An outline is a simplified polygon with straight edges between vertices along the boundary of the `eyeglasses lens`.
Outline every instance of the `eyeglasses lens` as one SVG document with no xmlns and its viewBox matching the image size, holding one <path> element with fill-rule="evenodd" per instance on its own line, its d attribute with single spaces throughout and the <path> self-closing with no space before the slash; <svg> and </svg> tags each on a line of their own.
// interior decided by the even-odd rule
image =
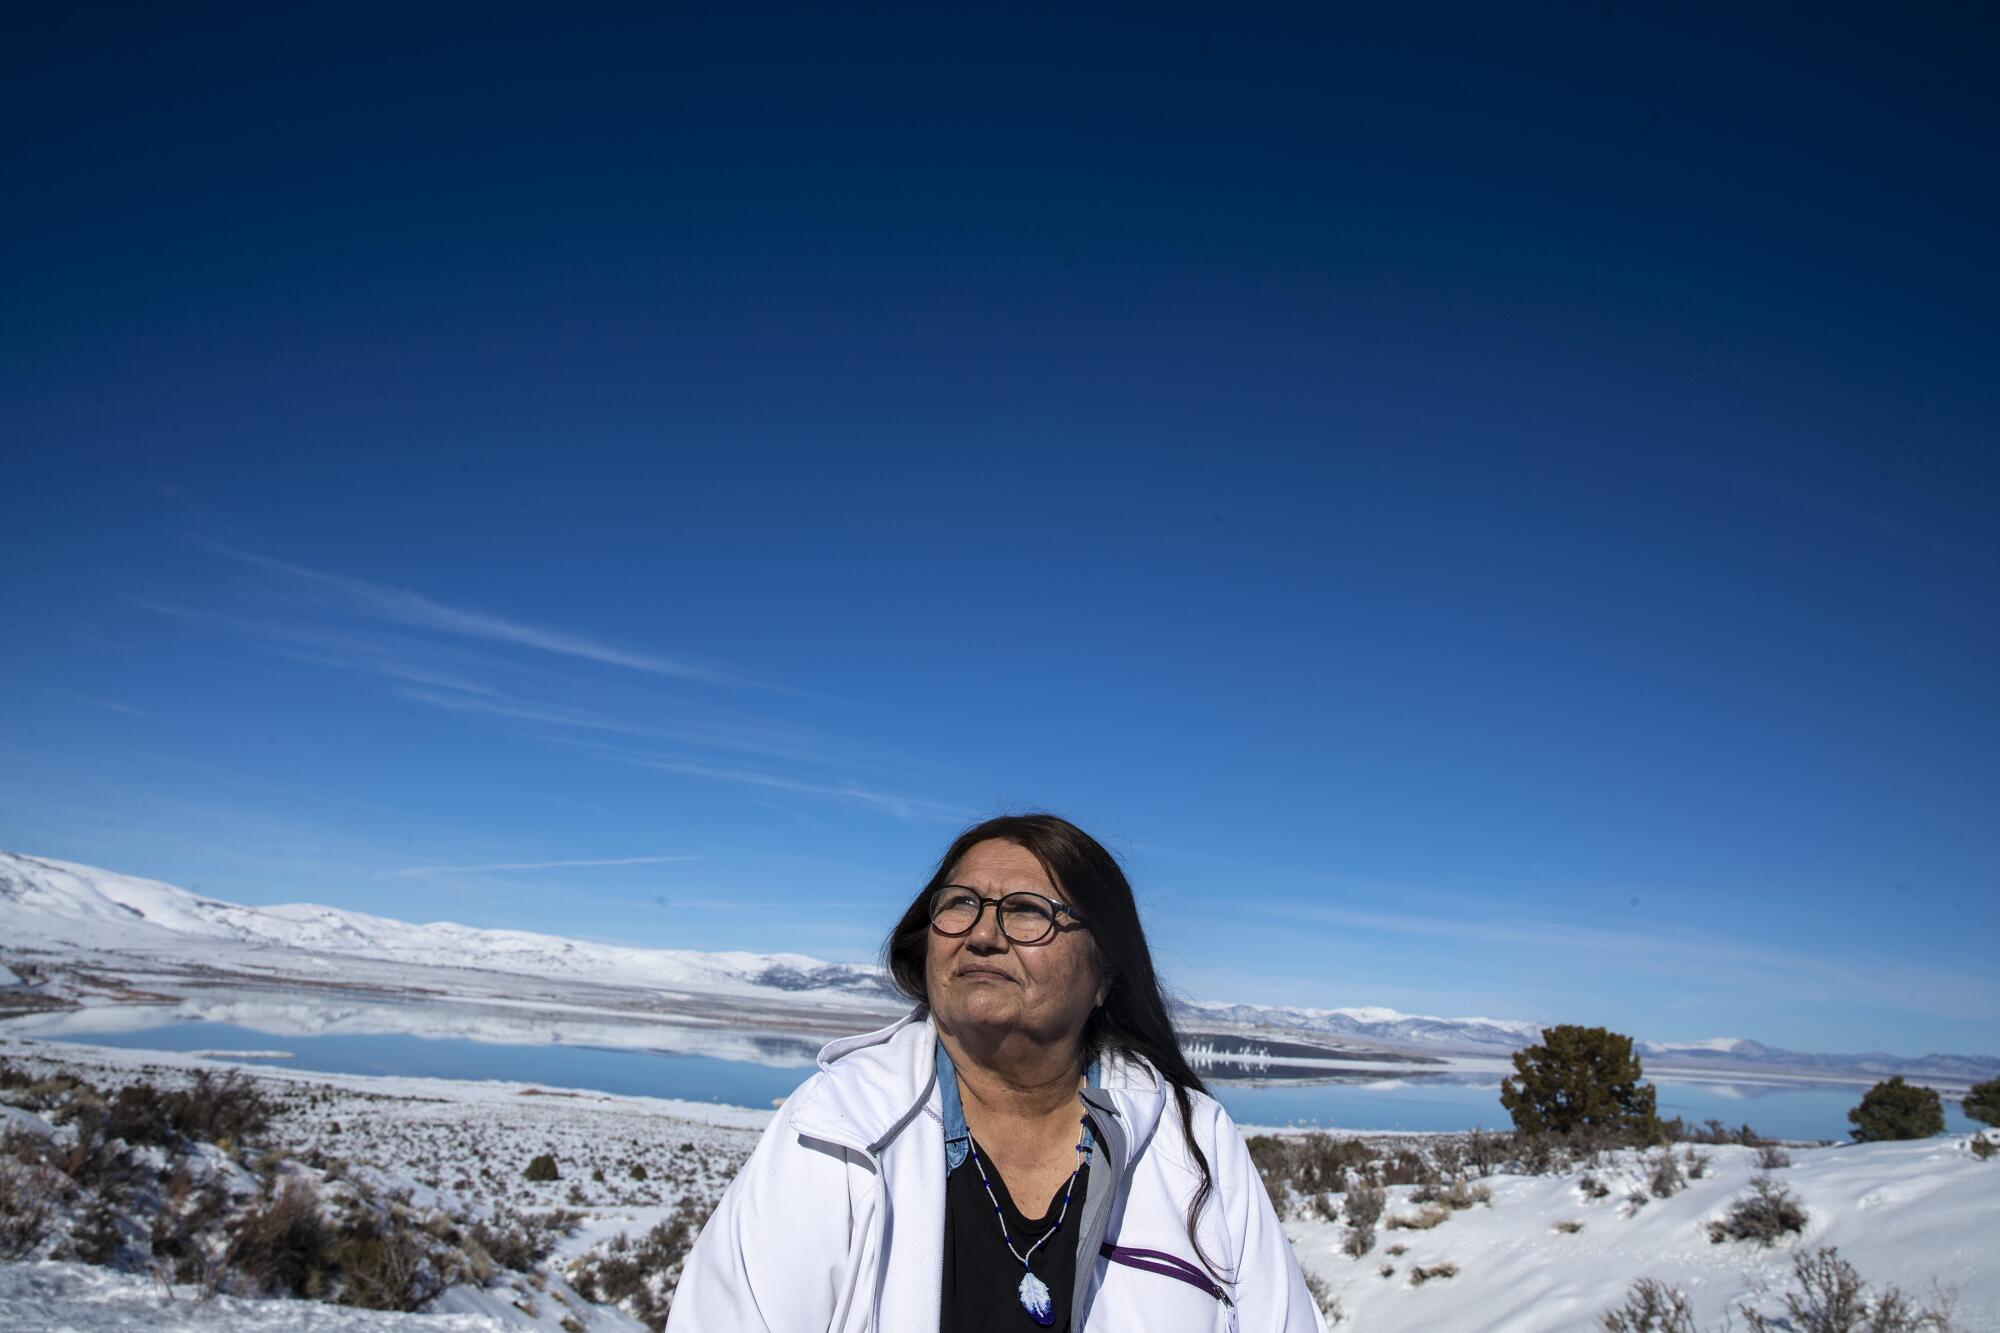
<svg viewBox="0 0 2000 1333">
<path fill-rule="evenodd" d="M 1013 942 L 1025 944 L 1039 943 L 1052 934 L 1056 924 L 1055 913 L 1047 902 L 1032 893 L 1007 894 L 994 905 L 1001 929 Z M 986 902 L 969 891 L 949 890 L 938 894 L 933 901 L 930 919 L 935 928 L 945 935 L 962 935 L 973 930 Z"/>
</svg>

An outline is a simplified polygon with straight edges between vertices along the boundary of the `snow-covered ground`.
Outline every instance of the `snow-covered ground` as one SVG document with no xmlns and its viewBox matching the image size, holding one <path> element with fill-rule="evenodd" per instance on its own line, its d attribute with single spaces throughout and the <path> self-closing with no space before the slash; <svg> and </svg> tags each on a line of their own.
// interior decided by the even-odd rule
<svg viewBox="0 0 2000 1333">
<path fill-rule="evenodd" d="M 533 1330 L 564 1333 L 566 1318 L 591 1333 L 632 1333 L 641 1326 L 610 1305 L 591 1305 L 564 1279 L 571 1263 L 618 1236 L 641 1237 L 688 1199 L 705 1214 L 756 1141 L 771 1112 L 691 1102 L 616 1096 L 529 1084 L 329 1075 L 243 1066 L 240 1073 L 271 1093 L 282 1108 L 270 1140 L 325 1178 L 362 1179 L 382 1195 L 406 1195 L 413 1213 L 476 1217 L 568 1210 L 580 1215 L 538 1271 L 485 1286 L 454 1286 L 421 1318 L 299 1301 L 212 1297 L 150 1277 L 72 1263 L 0 1263 L 0 1330 L 147 1328 L 366 1330 Z M 233 1066 L 193 1056 L 0 1038 L 0 1058 L 38 1075 L 69 1072 L 107 1090 L 137 1080 L 170 1085 L 200 1069 L 223 1070 Z M 542 1153 L 555 1157 L 560 1179 L 532 1183 L 523 1177 L 529 1162 Z M 31 1132 L 50 1133 L 51 1128 L 16 1110 L 7 1118 Z"/>
<path fill-rule="evenodd" d="M 1688 1294 L 1701 1329 L 1718 1328 L 1745 1304 L 1779 1315 L 1795 1252 L 1831 1245 L 1873 1286 L 1895 1285 L 1928 1304 L 1939 1288 L 1955 1305 L 1956 1328 L 2000 1330 L 2000 1158 L 1980 1161 L 1968 1149 L 1969 1135 L 1920 1140 L 1788 1150 L 1794 1165 L 1768 1173 L 1794 1191 L 1809 1217 L 1803 1233 L 1769 1249 L 1752 1242 L 1711 1243 L 1706 1223 L 1723 1216 L 1757 1173 L 1755 1149 L 1736 1146 L 1703 1147 L 1712 1158 L 1710 1175 L 1688 1181 L 1680 1192 L 1635 1206 L 1628 1196 L 1646 1183 L 1648 1157 L 1627 1151 L 1594 1172 L 1610 1192 L 1593 1199 L 1579 1186 L 1583 1168 L 1556 1176 L 1489 1176 L 1490 1203 L 1455 1212 L 1429 1230 L 1388 1229 L 1396 1218 L 1420 1215 L 1407 1186 L 1393 1188 L 1373 1252 L 1352 1259 L 1341 1250 L 1347 1227 L 1322 1220 L 1289 1222 L 1287 1226 L 1303 1265 L 1326 1281 L 1352 1327 L 1374 1333 L 1463 1329 L 1547 1333 L 1598 1329 L 1601 1314 L 1621 1303 L 1634 1280 L 1650 1276 Z M 1415 1270 L 1455 1265 L 1455 1275 L 1414 1282 Z"/>
<path fill-rule="evenodd" d="M 1959 1329 L 2000 1329 L 2000 1269 L 1989 1253 L 2000 1230 L 2000 1160 L 1978 1161 L 1963 1134 L 1915 1142 L 1790 1149 L 1793 1164 L 1771 1173 L 1795 1192 L 1809 1215 L 1804 1233 L 1768 1250 L 1748 1242 L 1710 1243 L 1705 1224 L 1723 1215 L 1757 1172 L 1753 1148 L 1708 1146 L 1709 1172 L 1671 1196 L 1635 1205 L 1629 1196 L 1649 1175 L 1644 1154 L 1614 1154 L 1593 1170 L 1608 1192 L 1593 1199 L 1579 1186 L 1585 1167 L 1552 1176 L 1489 1175 L 1490 1199 L 1425 1230 L 1395 1229 L 1394 1219 L 1419 1213 L 1408 1186 L 1394 1186 L 1374 1249 L 1357 1260 L 1343 1253 L 1344 1225 L 1297 1216 L 1286 1223 L 1304 1267 L 1324 1281 L 1352 1329 L 1589 1330 L 1643 1276 L 1686 1291 L 1705 1330 L 1748 1303 L 1775 1313 L 1795 1251 L 1832 1244 L 1874 1285 L 1893 1284 L 1928 1302 L 1939 1287 L 1953 1299 Z M 564 1275 L 616 1236 L 639 1237 L 687 1198 L 704 1209 L 720 1192 L 769 1120 L 770 1111 L 610 1095 L 529 1084 L 327 1075 L 255 1066 L 242 1070 L 283 1104 L 274 1138 L 302 1160 L 334 1164 L 388 1192 L 406 1192 L 415 1211 L 575 1210 L 576 1224 L 536 1273 L 450 1289 L 426 1315 L 392 1315 L 300 1301 L 241 1300 L 75 1263 L 0 1263 L 0 1329 L 316 1329 L 339 1333 L 531 1329 L 560 1333 L 565 1319 L 592 1333 L 628 1333 L 637 1326 L 618 1309 L 588 1304 Z M 139 1077 L 165 1083 L 218 1063 L 196 1057 L 0 1038 L 0 1058 L 39 1071 L 68 1070 L 108 1088 Z M 543 1152 L 557 1159 L 560 1180 L 526 1182 L 525 1166 Z M 1415 1284 L 1413 1273 L 1443 1265 L 1457 1272 Z"/>
<path fill-rule="evenodd" d="M 206 1296 L 195 1286 L 166 1284 L 85 1264 L 43 1261 L 0 1265 L 0 1325 L 14 1333 L 99 1333 L 106 1330 L 242 1330 L 246 1333 L 496 1333 L 510 1326 L 506 1321 L 477 1314 L 412 1314 L 367 1310 L 296 1300 L 255 1300 L 224 1296 Z"/>
</svg>

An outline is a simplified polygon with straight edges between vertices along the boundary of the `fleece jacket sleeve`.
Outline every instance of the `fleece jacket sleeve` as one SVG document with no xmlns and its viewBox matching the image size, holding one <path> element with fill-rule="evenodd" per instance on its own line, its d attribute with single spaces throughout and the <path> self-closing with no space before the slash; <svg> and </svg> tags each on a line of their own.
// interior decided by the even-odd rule
<svg viewBox="0 0 2000 1333">
<path fill-rule="evenodd" d="M 667 1333 L 803 1333 L 846 1328 L 857 1309 L 866 1309 L 870 1294 L 857 1290 L 862 1274 L 875 1268 L 854 1251 L 874 1228 L 861 1225 L 849 1192 L 857 1164 L 846 1150 L 800 1137 L 782 1109 L 726 1192 L 687 1256 L 666 1324 Z"/>
<path fill-rule="evenodd" d="M 1239 1333 L 1327 1333 L 1324 1320 L 1306 1285 L 1291 1243 L 1278 1218 L 1239 1129 L 1220 1106 L 1215 1106 L 1212 1167 L 1216 1182 L 1215 1207 L 1237 1267 L 1233 1289 Z"/>
</svg>

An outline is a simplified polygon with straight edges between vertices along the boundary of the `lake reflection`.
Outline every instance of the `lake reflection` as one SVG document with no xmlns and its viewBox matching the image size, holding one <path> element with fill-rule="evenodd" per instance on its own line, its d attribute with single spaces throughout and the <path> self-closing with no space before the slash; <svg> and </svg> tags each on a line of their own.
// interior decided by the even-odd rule
<svg viewBox="0 0 2000 1333">
<path fill-rule="evenodd" d="M 769 1108 L 810 1074 L 819 1042 L 769 1033 L 732 1034 L 756 1050 L 756 1061 L 630 1047 L 607 1048 L 566 1044 L 510 1044 L 389 1033 L 278 1035 L 235 1024 L 191 1020 L 135 1030 L 67 1033 L 47 1022 L 28 1032 L 10 1023 L 0 1031 L 124 1048 L 193 1052 L 289 1052 L 287 1059 L 226 1055 L 245 1063 L 281 1065 L 316 1072 L 502 1081 Z M 1254 1084 L 1216 1081 L 1211 1090 L 1239 1123 L 1269 1126 L 1302 1125 L 1336 1129 L 1421 1132 L 1508 1128 L 1509 1120 L 1498 1100 L 1498 1072 L 1457 1071 L 1420 1074 L 1353 1074 L 1334 1079 Z M 1765 1136 L 1799 1139 L 1841 1139 L 1847 1134 L 1846 1112 L 1861 1098 L 1859 1086 L 1655 1081 L 1660 1115 L 1699 1124 L 1714 1118 L 1731 1127 L 1747 1122 Z M 1947 1124 L 1956 1133 L 1974 1128 L 1950 1097 L 1945 1100 Z"/>
</svg>

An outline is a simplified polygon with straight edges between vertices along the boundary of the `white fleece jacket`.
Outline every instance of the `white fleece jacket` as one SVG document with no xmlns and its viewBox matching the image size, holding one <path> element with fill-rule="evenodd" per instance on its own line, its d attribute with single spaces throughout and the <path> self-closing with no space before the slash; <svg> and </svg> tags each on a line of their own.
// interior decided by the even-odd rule
<svg viewBox="0 0 2000 1333">
<path fill-rule="evenodd" d="M 941 1101 L 935 1077 L 935 1029 L 920 1008 L 881 1031 L 830 1043 L 819 1055 L 819 1070 L 782 1107 L 691 1249 L 671 1308 L 667 1333 L 935 1333 L 939 1328 L 945 1188 Z M 1234 1309 L 1189 1283 L 1097 1258 L 1078 1265 L 1077 1333 L 1203 1333 L 1237 1328 L 1242 1333 L 1326 1333 L 1239 1131 L 1217 1102 L 1191 1093 L 1192 1124 L 1214 1175 L 1215 1189 L 1200 1218 L 1203 1248 L 1235 1280 L 1226 1286 Z M 1085 1231 L 1124 1247 L 1157 1250 L 1194 1261 L 1183 1218 L 1200 1180 L 1187 1153 L 1173 1100 L 1149 1064 L 1106 1057 L 1099 1088 L 1085 1096 L 1102 1131 L 1085 1202 Z"/>
</svg>

